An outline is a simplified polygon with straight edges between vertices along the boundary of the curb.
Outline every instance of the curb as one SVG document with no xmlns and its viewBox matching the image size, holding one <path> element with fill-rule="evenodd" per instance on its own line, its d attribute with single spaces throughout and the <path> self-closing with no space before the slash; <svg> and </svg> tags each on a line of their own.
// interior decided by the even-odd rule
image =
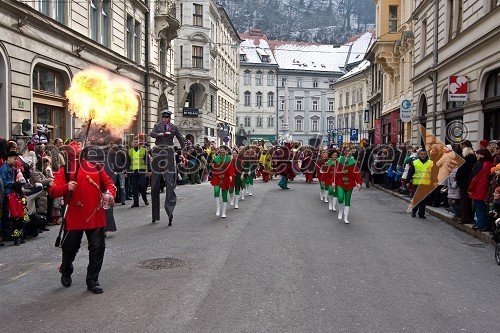
<svg viewBox="0 0 500 333">
<path fill-rule="evenodd" d="M 463 231 L 468 234 L 481 241 L 495 245 L 495 244 L 492 238 L 492 235 L 487 232 L 482 232 L 472 228 L 473 224 L 460 224 L 449 216 L 448 212 L 441 208 L 426 207 L 426 212 L 431 215 L 456 228 Z M 378 185 L 371 184 L 371 186 L 383 192 L 387 193 L 404 201 L 410 203 L 411 199 L 403 195 L 394 192 L 384 188 Z"/>
</svg>

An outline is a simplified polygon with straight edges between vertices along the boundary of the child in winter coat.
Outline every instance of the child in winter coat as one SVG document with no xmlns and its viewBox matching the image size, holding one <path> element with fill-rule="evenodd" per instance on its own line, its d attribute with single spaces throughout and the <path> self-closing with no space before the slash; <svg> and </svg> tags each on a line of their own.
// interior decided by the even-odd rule
<svg viewBox="0 0 500 333">
<path fill-rule="evenodd" d="M 453 214 L 453 219 L 454 219 L 458 220 L 460 216 L 460 189 L 458 186 L 457 180 L 456 179 L 457 169 L 454 169 L 447 180 L 448 196 L 448 201 L 450 208 L 450 209 Z"/>
<path fill-rule="evenodd" d="M 23 236 L 23 232 L 25 223 L 29 222 L 29 218 L 27 205 L 27 201 L 23 191 L 23 184 L 19 182 L 15 182 L 12 186 L 12 192 L 8 194 L 9 216 L 11 220 L 12 224 L 12 237 L 14 241 L 14 245 L 17 246 L 24 243 Z"/>
</svg>

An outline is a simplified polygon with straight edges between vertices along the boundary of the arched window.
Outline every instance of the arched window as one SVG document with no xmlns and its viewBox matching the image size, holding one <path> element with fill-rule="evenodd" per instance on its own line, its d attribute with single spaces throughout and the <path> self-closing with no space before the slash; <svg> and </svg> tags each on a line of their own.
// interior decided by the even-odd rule
<svg viewBox="0 0 500 333">
<path fill-rule="evenodd" d="M 256 72 L 256 76 L 255 80 L 256 80 L 255 84 L 258 86 L 261 86 L 262 84 L 263 78 L 263 74 L 260 70 Z"/>
<path fill-rule="evenodd" d="M 185 103 L 185 107 L 194 108 L 195 108 L 195 90 L 192 88 L 190 88 L 190 90 L 186 98 Z"/>
<path fill-rule="evenodd" d="M 273 71 L 269 71 L 267 74 L 267 85 L 270 86 L 274 86 L 275 84 L 275 73 Z"/>
</svg>

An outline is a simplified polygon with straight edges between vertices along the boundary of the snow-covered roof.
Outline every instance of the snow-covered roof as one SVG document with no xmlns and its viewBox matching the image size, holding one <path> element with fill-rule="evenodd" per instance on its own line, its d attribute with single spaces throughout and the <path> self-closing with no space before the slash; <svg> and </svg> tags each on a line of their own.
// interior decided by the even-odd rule
<svg viewBox="0 0 500 333">
<path fill-rule="evenodd" d="M 338 79 L 337 82 L 339 82 L 345 80 L 358 74 L 369 68 L 370 64 L 370 61 L 366 60 L 363 60 L 362 62 L 355 67 L 350 71 L 343 76 Z"/>
<path fill-rule="evenodd" d="M 252 36 L 241 34 L 240 36 L 244 41 L 240 44 L 239 53 L 241 54 L 245 54 L 246 61 L 243 63 L 256 64 L 277 64 L 266 37 L 264 36 Z M 262 59 L 263 56 L 269 56 L 269 62 L 263 62 Z"/>
<path fill-rule="evenodd" d="M 275 57 L 278 64 L 281 69 L 308 71 L 329 72 L 342 72 L 342 69 L 345 65 L 349 50 L 349 46 L 344 46 L 336 47 L 332 45 L 327 45 L 313 44 L 294 42 L 272 41 L 271 45 L 273 48 Z"/>
<path fill-rule="evenodd" d="M 352 45 L 350 56 L 347 64 L 352 64 L 360 62 L 363 60 L 368 50 L 375 41 L 375 35 L 371 32 L 365 32 L 367 33 L 360 34 L 353 37 L 344 45 Z"/>
</svg>

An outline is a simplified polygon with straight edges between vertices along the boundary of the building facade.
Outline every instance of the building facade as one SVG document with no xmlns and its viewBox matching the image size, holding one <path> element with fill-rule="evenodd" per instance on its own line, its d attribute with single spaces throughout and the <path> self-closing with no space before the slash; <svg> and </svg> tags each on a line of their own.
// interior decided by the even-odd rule
<svg viewBox="0 0 500 333">
<path fill-rule="evenodd" d="M 234 144 L 236 121 L 236 106 L 238 102 L 239 66 L 238 49 L 241 41 L 237 32 L 224 9 L 215 0 L 191 1 L 177 0 L 177 17 L 181 25 L 175 44 L 175 49 L 179 56 L 175 58 L 175 73 L 177 84 L 175 91 L 177 103 L 175 109 L 176 122 L 182 134 L 193 143 L 202 144 L 209 141 L 213 141 L 220 145 L 224 143 L 230 145 Z"/>
<path fill-rule="evenodd" d="M 333 83 L 333 89 L 335 93 L 336 109 L 336 124 L 334 124 L 332 135 L 334 143 L 338 145 L 342 143 L 358 143 L 363 140 L 369 140 L 369 117 L 367 113 L 368 109 L 368 98 L 370 86 L 370 62 L 366 60 L 359 64 L 346 74 Z"/>
<path fill-rule="evenodd" d="M 414 41 L 413 22 L 410 18 L 413 10 L 414 2 L 395 0 L 374 0 L 376 8 L 376 34 L 377 40 L 370 50 L 367 59 L 372 62 L 371 73 L 372 91 L 369 101 L 370 111 L 373 127 L 371 142 L 376 144 L 393 142 L 400 143 L 412 140 L 411 122 L 406 123 L 400 120 L 400 111 L 403 101 L 413 102 L 413 96 L 411 80 L 413 68 L 413 58 L 414 54 L 413 47 Z"/>
<path fill-rule="evenodd" d="M 239 59 L 240 63 L 240 102 L 237 109 L 237 144 L 242 145 L 247 144 L 271 142 L 277 139 L 276 123 L 277 117 L 277 77 L 278 65 L 271 50 L 266 36 L 259 29 L 251 29 L 248 34 L 240 34 L 243 41 L 240 47 Z"/>
<path fill-rule="evenodd" d="M 434 1 L 418 0 L 411 16 L 415 26 L 415 42 L 413 88 L 415 107 L 413 134 L 414 140 L 419 137 L 419 129 L 418 125 L 422 125 L 445 142 L 458 142 L 467 139 L 475 143 L 483 139 L 500 139 L 500 45 L 497 41 L 500 36 L 500 23 L 498 19 L 500 12 L 498 1 L 484 0 L 475 0 L 471 1 L 457 0 L 440 1 L 437 5 Z M 456 95 L 458 86 L 452 84 L 458 77 L 462 77 L 458 85 L 466 84 L 463 99 Z"/>
<path fill-rule="evenodd" d="M 125 134 L 148 133 L 158 118 L 158 109 L 173 105 L 174 97 L 172 92 L 175 85 L 173 74 L 173 52 L 170 45 L 179 26 L 175 18 L 175 4 L 169 0 L 147 1 L 126 0 L 117 2 L 106 0 L 73 1 L 61 0 L 46 1 L 38 0 L 28 1 L 7 0 L 0 2 L 0 11 L 3 15 L 0 24 L 0 133 L 1 137 L 16 137 L 31 133 L 37 124 L 47 124 L 50 130 L 49 137 L 73 138 L 81 124 L 69 114 L 65 93 L 73 76 L 84 69 L 95 67 L 106 70 L 112 78 L 118 78 L 129 84 L 136 93 L 139 104 L 137 117 Z"/>
</svg>

